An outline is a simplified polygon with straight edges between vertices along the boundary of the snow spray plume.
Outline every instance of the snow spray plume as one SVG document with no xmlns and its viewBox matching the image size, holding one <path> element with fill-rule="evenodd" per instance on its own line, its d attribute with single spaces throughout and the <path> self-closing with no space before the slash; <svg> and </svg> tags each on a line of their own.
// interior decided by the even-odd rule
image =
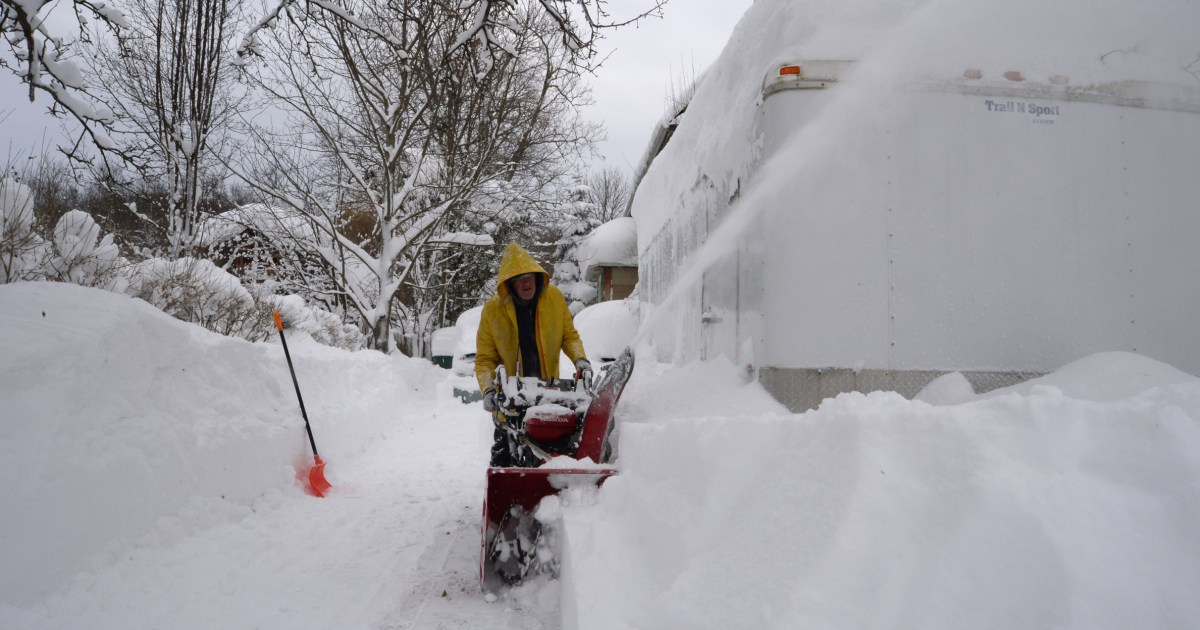
<svg viewBox="0 0 1200 630">
<path fill-rule="evenodd" d="M 828 184 L 817 179 L 821 166 L 836 163 L 846 139 L 861 136 L 861 129 L 873 124 L 904 122 L 893 97 L 898 91 L 912 91 L 914 84 L 943 81 L 960 73 L 967 58 L 972 64 L 998 66 L 1013 61 L 1013 41 L 1026 42 L 1059 65 L 1070 48 L 1045 52 L 1046 42 L 1055 40 L 1045 32 L 1091 11 L 1084 0 L 1071 0 L 1054 9 L 1055 19 L 1045 23 L 1027 20 L 1024 16 L 1045 10 L 1044 4 L 1028 0 L 1016 0 L 1016 5 L 1029 8 L 1029 12 L 1020 11 L 1012 1 L 989 1 L 985 9 L 949 0 L 901 0 L 877 8 L 885 15 L 895 15 L 896 24 L 880 24 L 888 34 L 877 43 L 850 55 L 863 60 L 840 80 L 824 108 L 782 141 L 779 152 L 771 156 L 753 174 L 745 194 L 701 246 L 683 261 L 681 271 L 665 296 L 643 319 L 633 344 L 648 340 L 652 330 L 673 315 L 680 299 L 698 286 L 707 271 L 725 256 L 734 253 L 747 228 L 766 213 L 841 210 L 846 208 L 807 208 L 775 203 L 788 189 L 807 188 L 820 191 Z M 841 12 L 817 2 L 805 19 L 817 24 L 813 32 L 789 50 L 801 50 L 817 41 L 841 41 L 840 29 L 847 26 L 829 17 Z M 1129 18 L 1104 25 L 1116 38 L 1125 24 L 1138 23 L 1136 8 L 1111 0 L 1104 0 L 1105 8 Z M 1161 19 L 1140 27 L 1152 31 L 1182 28 L 1168 20 Z M 1074 60 L 1069 72 L 1096 71 L 1094 60 Z M 764 68 L 781 59 L 762 59 Z M 856 164 L 848 161 L 840 167 L 853 169 Z M 1175 40 L 1192 41 L 1176 35 Z M 700 86 L 700 99 L 706 87 Z"/>
<path fill-rule="evenodd" d="M 830 155 L 844 136 L 863 125 L 864 121 L 882 115 L 876 103 L 887 101 L 887 95 L 898 86 L 893 61 L 885 65 L 863 66 L 847 76 L 846 84 L 840 86 L 828 105 L 808 123 L 794 130 L 783 143 L 779 153 L 768 158 L 753 178 L 762 184 L 750 187 L 749 193 L 736 202 L 727 216 L 698 248 L 681 263 L 682 270 L 661 302 L 655 306 L 643 320 L 631 345 L 635 346 L 649 339 L 653 330 L 673 315 L 673 307 L 702 281 L 705 273 L 724 257 L 735 252 L 748 228 L 769 211 L 780 212 L 796 210 L 788 206 L 774 207 L 770 200 L 779 198 L 783 189 L 806 185 L 800 183 L 816 164 Z"/>
</svg>

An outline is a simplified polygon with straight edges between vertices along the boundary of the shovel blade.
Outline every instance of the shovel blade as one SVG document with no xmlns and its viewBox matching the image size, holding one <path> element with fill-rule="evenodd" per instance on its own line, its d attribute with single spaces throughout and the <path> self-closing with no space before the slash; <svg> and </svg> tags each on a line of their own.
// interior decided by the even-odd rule
<svg viewBox="0 0 1200 630">
<path fill-rule="evenodd" d="M 332 485 L 326 480 L 324 474 L 325 463 L 319 456 L 315 456 L 315 464 L 310 470 L 308 476 L 310 489 L 315 496 L 320 497 L 324 497 L 327 491 L 331 489 Z"/>
</svg>

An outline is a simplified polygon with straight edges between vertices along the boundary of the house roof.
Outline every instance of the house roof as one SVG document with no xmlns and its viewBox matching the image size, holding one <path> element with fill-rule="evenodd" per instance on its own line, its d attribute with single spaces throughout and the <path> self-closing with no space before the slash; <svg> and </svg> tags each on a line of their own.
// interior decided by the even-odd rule
<svg viewBox="0 0 1200 630">
<path fill-rule="evenodd" d="M 594 281 L 602 267 L 634 267 L 638 266 L 637 253 L 637 230 L 635 220 L 631 217 L 621 217 L 600 225 L 584 238 L 578 247 L 578 257 L 583 277 Z"/>
<path fill-rule="evenodd" d="M 198 229 L 197 244 L 204 247 L 224 242 L 238 236 L 248 229 L 252 229 L 270 239 L 298 239 L 311 240 L 315 238 L 315 232 L 309 220 L 300 213 L 259 203 L 252 203 L 209 217 L 202 221 Z"/>
</svg>

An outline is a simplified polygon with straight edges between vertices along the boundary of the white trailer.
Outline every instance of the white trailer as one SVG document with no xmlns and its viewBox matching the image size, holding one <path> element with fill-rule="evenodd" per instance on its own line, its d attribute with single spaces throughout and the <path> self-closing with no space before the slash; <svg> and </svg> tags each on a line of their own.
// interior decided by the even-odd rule
<svg viewBox="0 0 1200 630">
<path fill-rule="evenodd" d="M 912 81 L 896 89 L 835 97 L 839 91 L 856 89 L 853 61 L 803 59 L 769 66 L 755 111 L 755 158 L 747 169 L 724 179 L 699 170 L 691 185 L 667 184 L 650 199 L 673 207 L 641 225 L 649 205 L 634 199 L 634 216 L 639 219 L 642 300 L 671 312 L 655 335 L 664 353 L 677 360 L 725 356 L 747 367 L 783 402 L 800 411 L 842 391 L 894 390 L 910 396 L 938 375 L 959 370 L 980 392 L 1023 380 L 1095 352 L 1115 350 L 1141 353 L 1197 375 L 1200 369 L 1200 83 L 1133 80 L 1076 85 L 1068 74 L 963 68 L 960 74 Z M 679 266 L 699 253 L 705 260 L 702 280 L 679 294 Z M 737 245 L 701 249 L 739 214 L 741 227 L 731 228 Z"/>
</svg>

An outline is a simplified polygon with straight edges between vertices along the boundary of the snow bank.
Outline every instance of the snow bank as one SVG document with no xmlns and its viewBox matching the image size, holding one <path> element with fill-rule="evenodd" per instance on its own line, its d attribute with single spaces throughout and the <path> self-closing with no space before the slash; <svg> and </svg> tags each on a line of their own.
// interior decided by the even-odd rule
<svg viewBox="0 0 1200 630">
<path fill-rule="evenodd" d="M 632 342 L 636 334 L 638 326 L 638 309 L 636 300 L 611 300 L 591 305 L 579 312 L 574 318 L 574 324 L 581 337 L 590 360 L 597 365 L 615 360 Z"/>
<path fill-rule="evenodd" d="M 597 492 L 571 487 L 553 507 L 563 517 L 564 575 L 559 584 L 530 586 L 489 607 L 475 589 L 479 503 L 491 427 L 481 409 L 453 401 L 445 372 L 422 360 L 333 350 L 299 336 L 288 337 L 317 439 L 339 493 L 324 501 L 301 496 L 294 470 L 310 460 L 281 347 L 223 338 L 167 317 L 138 300 L 69 284 L 0 285 L 0 459 L 13 476 L 0 492 L 0 627 L 159 627 L 178 614 L 183 627 L 488 627 L 551 627 L 526 618 L 550 610 L 561 592 L 565 628 L 1013 628 L 1038 627 L 1187 628 L 1200 626 L 1200 530 L 1200 379 L 1131 353 L 1096 354 L 1022 386 L 976 396 L 954 387 L 939 406 L 884 393 L 842 395 L 803 415 L 789 414 L 732 362 L 718 360 L 678 367 L 652 362 L 645 347 L 618 409 L 618 474 Z M 405 431 L 394 440 L 376 439 L 394 426 Z"/>
<path fill-rule="evenodd" d="M 0 489 L 3 534 L 0 538 L 0 604 L 20 605 L 38 600 L 70 579 L 99 551 L 169 525 L 170 517 L 184 510 L 206 512 L 218 521 L 253 505 L 267 490 L 300 493 L 295 472 L 311 464 L 311 454 L 282 348 L 276 343 L 255 344 L 220 336 L 169 317 L 144 302 L 113 293 L 65 284 L 19 283 L 0 287 L 0 457 L 15 478 Z M 410 399 L 438 373 L 429 362 L 368 352 L 349 353 L 317 344 L 304 335 L 288 336 L 296 371 L 320 452 L 329 463 L 326 475 L 337 485 L 338 463 L 359 452 L 382 433 Z M 354 390 L 352 399 L 337 393 Z"/>
<path fill-rule="evenodd" d="M 1107 353 L 1086 358 L 1032 383 L 954 405 L 933 406 L 888 393 L 844 394 L 803 415 L 783 414 L 730 364 L 696 364 L 678 369 L 642 362 L 621 405 L 620 475 L 607 481 L 595 505 L 569 505 L 564 513 L 571 586 L 564 607 L 567 628 L 835 628 L 1194 627 L 1200 623 L 1200 567 L 1193 560 L 1200 555 L 1200 380 L 1134 354 Z"/>
</svg>

